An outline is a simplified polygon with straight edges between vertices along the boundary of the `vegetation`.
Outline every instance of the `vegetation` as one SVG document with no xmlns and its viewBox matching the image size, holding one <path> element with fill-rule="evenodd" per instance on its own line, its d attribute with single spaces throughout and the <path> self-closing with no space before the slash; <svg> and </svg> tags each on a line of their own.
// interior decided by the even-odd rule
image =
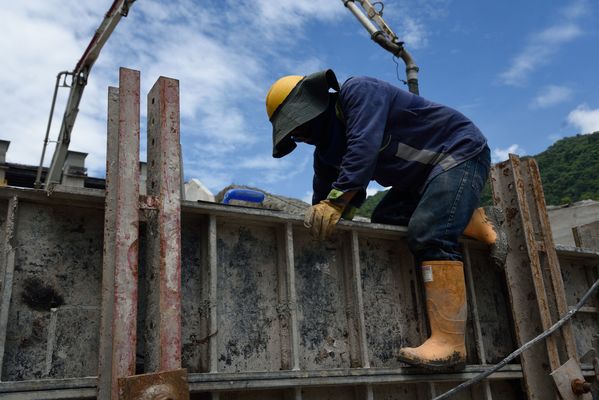
<svg viewBox="0 0 599 400">
<path fill-rule="evenodd" d="M 586 135 L 579 135 L 559 140 L 546 150 L 535 157 L 538 163 L 541 174 L 547 204 L 557 205 L 569 203 L 587 199 L 599 200 L 599 132 Z"/>
<path fill-rule="evenodd" d="M 599 132 L 565 138 L 556 142 L 547 149 L 534 157 L 537 161 L 541 173 L 546 203 L 552 205 L 565 204 L 587 199 L 599 200 Z M 386 192 L 381 191 L 372 196 L 369 196 L 357 215 L 369 217 L 376 206 Z M 492 198 L 488 182 L 481 195 L 481 205 L 492 205 Z"/>
</svg>

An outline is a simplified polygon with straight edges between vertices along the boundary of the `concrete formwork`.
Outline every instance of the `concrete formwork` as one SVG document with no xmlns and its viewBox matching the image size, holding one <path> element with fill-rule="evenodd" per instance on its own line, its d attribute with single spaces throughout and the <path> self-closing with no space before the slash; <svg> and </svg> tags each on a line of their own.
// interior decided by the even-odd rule
<svg viewBox="0 0 599 400">
<path fill-rule="evenodd" d="M 326 399 L 347 391 L 347 398 L 429 398 L 431 381 L 437 394 L 453 384 L 444 382 L 468 378 L 516 348 L 505 282 L 500 272 L 489 268 L 486 248 L 467 240 L 470 302 L 468 329 L 469 367 L 461 373 L 429 374 L 400 364 L 394 356 L 403 344 L 416 344 L 426 336 L 420 296 L 420 279 L 405 245 L 403 228 L 356 223 L 342 223 L 335 241 L 312 243 L 297 218 L 271 211 L 182 202 L 182 252 L 182 367 L 187 368 L 191 393 L 220 393 L 223 399 L 278 398 L 295 395 L 308 399 Z M 1 394 L 7 398 L 94 398 L 97 373 L 102 276 L 103 200 L 101 193 L 76 191 L 55 192 L 50 198 L 42 191 L 1 188 L 3 309 L 8 310 L 4 336 Z M 558 249 L 569 304 L 573 304 L 596 278 L 597 253 Z M 514 364 L 491 376 L 488 392 L 482 385 L 474 388 L 464 398 L 522 398 L 520 364 Z M 593 337 L 599 329 L 595 302 L 572 323 L 580 356 L 593 348 Z M 582 363 L 585 375 L 593 376 L 592 366 Z M 12 248 L 15 254 L 12 279 L 9 275 Z M 138 372 L 143 368 L 142 351 L 137 353 Z M 362 294 L 361 308 L 356 303 L 358 286 Z M 147 269 L 142 256 L 141 275 Z"/>
<path fill-rule="evenodd" d="M 469 311 L 467 330 L 468 365 L 464 371 L 434 373 L 402 365 L 395 356 L 403 345 L 418 345 L 428 336 L 420 274 L 407 247 L 404 228 L 357 222 L 341 222 L 332 241 L 312 242 L 300 217 L 269 210 L 179 200 L 178 82 L 161 77 L 149 95 L 149 144 L 147 196 L 138 196 L 139 78 L 137 71 L 121 70 L 121 88 L 109 91 L 109 150 L 107 191 L 57 186 L 50 192 L 0 186 L 0 397 L 8 399 L 129 398 L 153 378 L 136 379 L 134 373 L 171 371 L 174 380 L 181 378 L 174 369 L 185 368 L 192 399 L 429 399 L 482 372 L 555 321 L 586 292 L 598 276 L 599 252 L 574 248 L 554 248 L 536 169 L 521 170 L 519 159 L 493 167 L 494 197 L 507 212 L 507 229 L 511 245 L 506 271 L 493 270 L 488 261 L 488 249 L 475 241 L 463 240 Z M 522 355 L 522 364 L 514 362 L 458 395 L 457 399 L 546 399 L 557 395 L 548 374 L 570 357 L 581 361 L 583 375 L 595 380 L 597 372 L 590 363 L 597 346 L 597 296 L 576 319 L 546 341 Z"/>
</svg>

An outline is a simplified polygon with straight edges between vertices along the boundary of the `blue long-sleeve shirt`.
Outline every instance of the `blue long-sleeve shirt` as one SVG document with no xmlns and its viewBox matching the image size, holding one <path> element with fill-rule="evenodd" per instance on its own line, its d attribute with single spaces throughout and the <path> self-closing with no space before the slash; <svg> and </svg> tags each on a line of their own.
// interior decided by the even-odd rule
<svg viewBox="0 0 599 400">
<path fill-rule="evenodd" d="M 456 110 L 430 101 L 382 81 L 367 77 L 349 78 L 342 86 L 338 98 L 342 121 L 336 118 L 329 132 L 330 137 L 325 144 L 316 146 L 314 157 L 313 204 L 325 199 L 332 187 L 343 192 L 356 190 L 360 192 L 351 203 L 360 206 L 365 197 L 365 190 L 372 179 L 380 184 L 410 191 L 421 190 L 435 176 L 477 155 L 486 145 L 486 139 L 477 127 L 466 117 Z"/>
</svg>

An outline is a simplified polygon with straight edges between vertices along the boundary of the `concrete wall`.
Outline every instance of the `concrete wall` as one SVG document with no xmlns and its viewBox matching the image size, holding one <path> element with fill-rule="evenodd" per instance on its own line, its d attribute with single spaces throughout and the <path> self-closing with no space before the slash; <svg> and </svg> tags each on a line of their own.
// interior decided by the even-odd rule
<svg viewBox="0 0 599 400">
<path fill-rule="evenodd" d="M 372 224 L 342 223 L 334 240 L 322 243 L 311 241 L 300 219 L 271 211 L 184 202 L 182 220 L 182 359 L 197 394 L 209 386 L 205 379 L 222 379 L 221 385 L 232 385 L 236 374 L 257 374 L 252 379 L 292 372 L 296 356 L 299 376 L 319 376 L 322 382 L 343 371 L 353 371 L 364 383 L 379 379 L 378 385 L 357 384 L 356 377 L 334 387 L 302 387 L 302 399 L 361 399 L 365 390 L 373 393 L 373 399 L 429 399 L 429 376 L 404 373 L 396 355 L 402 345 L 418 345 L 428 336 L 421 292 L 421 278 L 405 242 L 405 229 Z M 101 196 L 79 199 L 74 194 L 58 199 L 37 191 L 23 191 L 25 198 L 18 201 L 13 240 L 7 223 L 9 188 L 0 203 L 0 224 L 2 300 L 9 299 L 0 387 L 0 397 L 16 384 L 25 389 L 30 382 L 37 390 L 49 381 L 55 386 L 67 383 L 79 391 L 81 386 L 96 384 L 90 378 L 97 374 L 102 269 L 103 213 Z M 467 329 L 468 364 L 475 370 L 483 354 L 489 364 L 497 362 L 516 347 L 503 274 L 489 266 L 485 246 L 467 241 L 470 311 Z M 561 259 L 570 304 L 575 303 L 587 285 L 587 276 L 581 272 L 590 268 L 575 258 Z M 574 329 L 581 354 L 592 348 L 592 335 L 599 330 L 599 322 L 592 314 L 576 319 Z M 286 399 L 290 391 L 272 388 L 256 392 L 224 390 L 220 399 Z M 504 399 L 522 398 L 517 364 L 511 378 L 495 380 L 490 387 Z M 143 326 L 144 308 L 145 238 L 142 234 L 140 250 L 140 279 L 139 326 Z M 7 276 L 7 245 L 15 249 L 13 277 Z M 143 371 L 144 336 L 139 334 L 138 373 Z M 483 398 L 476 388 L 459 398 L 468 399 Z M 385 383 L 389 376 L 376 371 L 394 371 L 395 384 Z M 216 276 L 211 276 L 212 253 L 215 257 Z M 451 384 L 437 383 L 437 394 Z M 10 278 L 12 293 L 7 295 L 5 282 Z M 246 378 L 236 384 L 237 389 L 251 381 Z M 211 326 L 211 313 L 216 312 L 216 326 Z M 295 292 L 295 300 L 289 297 L 289 283 Z M 291 387 L 297 381 L 286 377 Z M 298 327 L 294 340 L 294 320 Z M 85 393 L 95 393 L 90 385 Z M 357 282 L 362 299 L 358 300 Z"/>
<path fill-rule="evenodd" d="M 573 227 L 582 225 L 597 221 L 599 221 L 599 202 L 591 200 L 585 200 L 571 205 L 552 207 L 548 209 L 548 213 L 550 221 L 554 242 L 558 244 L 571 246 L 575 246 L 574 238 L 572 232 Z"/>
</svg>

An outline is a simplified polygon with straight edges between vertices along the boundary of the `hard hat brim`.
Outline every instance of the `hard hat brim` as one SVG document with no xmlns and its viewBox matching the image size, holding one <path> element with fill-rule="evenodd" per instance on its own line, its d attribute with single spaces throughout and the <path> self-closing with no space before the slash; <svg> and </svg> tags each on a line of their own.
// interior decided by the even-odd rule
<svg viewBox="0 0 599 400">
<path fill-rule="evenodd" d="M 329 68 L 328 70 L 320 71 L 307 76 L 297 84 L 282 103 L 275 111 L 270 119 L 273 126 L 273 157 L 278 158 L 285 156 L 295 149 L 296 145 L 291 139 L 289 135 L 293 130 L 307 122 L 317 117 L 325 111 L 329 104 L 329 89 L 340 91 L 339 83 L 333 71 Z"/>
</svg>

